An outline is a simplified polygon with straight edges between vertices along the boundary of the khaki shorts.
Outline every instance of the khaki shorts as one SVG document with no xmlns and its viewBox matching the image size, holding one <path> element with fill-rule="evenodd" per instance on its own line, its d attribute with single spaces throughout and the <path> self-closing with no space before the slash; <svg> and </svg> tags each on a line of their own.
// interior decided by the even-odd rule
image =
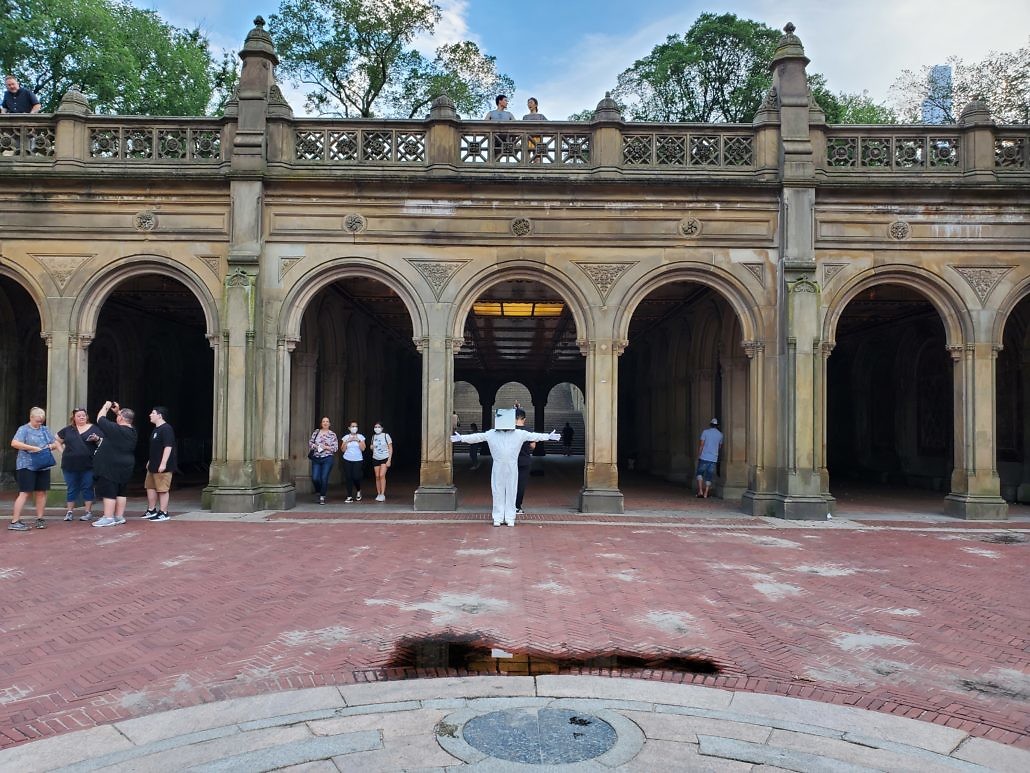
<svg viewBox="0 0 1030 773">
<path fill-rule="evenodd" d="M 172 479 L 172 472 L 158 473 L 152 473 L 147 471 L 145 481 L 145 488 L 154 490 L 160 493 L 165 493 L 169 492 Z"/>
</svg>

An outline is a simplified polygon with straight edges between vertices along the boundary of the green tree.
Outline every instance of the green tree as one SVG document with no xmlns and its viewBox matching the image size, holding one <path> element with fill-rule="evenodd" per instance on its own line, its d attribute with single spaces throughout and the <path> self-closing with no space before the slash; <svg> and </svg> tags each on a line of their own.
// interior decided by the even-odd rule
<svg viewBox="0 0 1030 773">
<path fill-rule="evenodd" d="M 766 25 L 729 14 L 703 13 L 683 36 L 672 35 L 620 75 L 611 96 L 626 106 L 629 120 L 711 122 L 717 121 L 740 122 L 751 120 L 771 82 L 768 66 L 780 34 Z"/>
<path fill-rule="evenodd" d="M 205 113 L 212 92 L 213 64 L 206 40 L 199 30 L 185 30 L 168 25 L 154 11 L 145 11 L 115 0 L 5 0 L 0 8 L 0 36 L 6 42 L 0 54 L 0 66 L 12 73 L 39 95 L 44 111 L 53 111 L 68 88 L 78 84 L 97 112 L 132 114 L 196 115 Z"/>
<path fill-rule="evenodd" d="M 391 93 L 392 112 L 397 115 L 405 115 L 410 118 L 420 117 L 426 114 L 433 100 L 442 94 L 446 94 L 454 101 L 456 112 L 476 118 L 485 105 L 490 105 L 497 93 L 513 93 L 515 84 L 509 76 L 497 72 L 495 57 L 484 55 L 473 41 L 464 42 L 440 46 L 432 63 L 426 60 L 414 64 L 405 75 L 400 87 Z"/>
<path fill-rule="evenodd" d="M 944 123 L 955 123 L 964 107 L 973 99 L 982 98 L 987 104 L 995 120 L 1001 123 L 1030 123 L 1030 38 L 1027 45 L 1012 52 L 991 52 L 981 61 L 968 64 L 958 57 L 949 57 L 945 64 L 951 67 L 951 84 L 930 77 L 932 66 L 925 66 L 916 71 L 904 70 L 892 86 L 892 97 L 898 112 L 904 121 L 921 122 L 924 103 L 936 109 Z"/>
<path fill-rule="evenodd" d="M 428 0 L 282 0 L 277 14 L 271 16 L 268 24 L 281 60 L 280 72 L 294 82 L 311 87 L 307 95 L 307 107 L 316 113 L 360 117 L 384 116 L 413 117 L 425 112 L 434 98 L 445 92 L 453 99 L 459 112 L 472 115 L 481 109 L 495 89 L 513 90 L 512 79 L 497 73 L 495 57 L 485 56 L 474 43 L 465 42 L 439 47 L 432 62 L 412 47 L 416 37 L 432 33 L 442 14 L 439 5 Z"/>
</svg>

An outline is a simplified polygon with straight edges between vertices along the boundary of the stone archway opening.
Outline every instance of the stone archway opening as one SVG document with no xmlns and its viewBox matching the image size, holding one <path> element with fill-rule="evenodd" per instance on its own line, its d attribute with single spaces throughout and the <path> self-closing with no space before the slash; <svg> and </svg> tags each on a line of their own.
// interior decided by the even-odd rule
<svg viewBox="0 0 1030 773">
<path fill-rule="evenodd" d="M 481 293 L 466 316 L 463 345 L 454 355 L 454 376 L 456 383 L 466 382 L 481 403 L 480 428 L 486 430 L 493 428 L 493 409 L 511 407 L 517 402 L 527 413 L 526 428 L 535 431 L 550 431 L 546 412 L 553 386 L 557 383 L 583 384 L 586 363 L 577 343 L 576 321 L 568 302 L 558 291 L 541 282 L 525 279 L 511 279 L 493 285 Z M 583 457 L 562 457 L 560 443 L 539 444 L 532 461 L 532 482 L 528 485 L 524 507 L 527 512 L 574 509 L 583 479 Z M 470 470 L 468 464 L 456 463 L 454 480 L 463 506 L 488 506 L 490 499 L 488 459 L 477 471 Z M 455 388 L 455 406 L 462 392 Z M 470 431 L 463 417 L 463 431 Z M 456 460 L 464 456 L 456 451 Z"/>
<path fill-rule="evenodd" d="M 387 477 L 387 502 L 411 506 L 418 481 L 421 440 L 421 356 L 414 345 L 412 320 L 404 302 L 394 290 L 371 276 L 351 275 L 328 283 L 313 296 L 304 310 L 300 328 L 300 339 L 291 355 L 289 463 L 300 506 L 316 500 L 311 481 L 311 465 L 307 458 L 309 438 L 323 417 L 328 417 L 337 436 L 346 434 L 349 422 L 355 421 L 366 441 L 361 503 L 346 504 L 348 508 L 377 506 L 372 456 L 373 426 L 379 421 L 393 442 L 393 459 Z M 342 461 L 337 453 L 330 477 L 327 501 L 330 505 L 342 503 L 346 497 Z"/>
<path fill-rule="evenodd" d="M 834 348 L 827 364 L 826 451 L 830 493 L 845 507 L 857 503 L 873 504 L 886 498 L 916 510 L 939 512 L 941 497 L 949 492 L 954 458 L 954 388 L 953 361 L 947 347 L 945 327 L 935 306 L 919 291 L 903 285 L 883 283 L 860 292 L 845 307 L 837 323 Z"/>
<path fill-rule="evenodd" d="M 103 302 L 98 315 L 96 330 L 88 351 L 87 409 L 92 417 L 107 399 L 134 410 L 139 439 L 137 447 L 137 474 L 141 479 L 148 455 L 151 426 L 147 416 L 155 405 L 169 409 L 166 417 L 176 435 L 179 472 L 173 483 L 173 507 L 185 499 L 174 491 L 183 491 L 186 499 L 200 499 L 200 489 L 208 483 L 212 455 L 213 421 L 214 354 L 207 336 L 207 322 L 202 305 L 192 291 L 180 281 L 159 273 L 138 274 L 119 282 Z"/>
<path fill-rule="evenodd" d="M 998 352 L 996 364 L 996 428 L 997 468 L 1001 481 L 1001 496 L 1008 501 L 1030 505 L 1030 391 L 1030 295 L 1026 295 L 1012 310 L 1005 322 L 1002 350 Z"/>
<path fill-rule="evenodd" d="M 552 387 L 548 394 L 545 409 L 545 419 L 544 426 L 549 429 L 558 429 L 563 435 L 560 453 L 565 456 L 583 456 L 585 451 L 585 421 L 584 417 L 585 399 L 583 392 L 578 385 L 570 382 L 562 382 Z M 567 428 L 571 428 L 571 433 L 567 433 Z"/>
<path fill-rule="evenodd" d="M 620 487 L 625 497 L 626 509 L 681 510 L 703 505 L 694 496 L 699 436 L 715 418 L 724 437 L 712 489 L 713 498 L 739 500 L 747 485 L 748 360 L 742 346 L 742 330 L 735 311 L 717 290 L 696 282 L 680 280 L 661 285 L 649 293 L 635 308 L 629 326 L 628 345 L 619 362 L 619 408 L 618 455 Z M 710 499 L 705 509 L 718 506 Z"/>
<path fill-rule="evenodd" d="M 41 337 L 41 321 L 38 308 L 29 293 L 17 282 L 7 276 L 0 276 L 0 436 L 4 440 L 0 445 L 0 490 L 16 489 L 14 474 L 17 452 L 10 447 L 10 441 L 19 426 L 27 422 L 30 409 L 35 406 L 46 408 L 47 388 L 46 378 L 47 360 L 46 346 Z M 55 431 L 63 426 L 62 417 L 50 416 L 48 411 L 47 424 Z"/>
</svg>

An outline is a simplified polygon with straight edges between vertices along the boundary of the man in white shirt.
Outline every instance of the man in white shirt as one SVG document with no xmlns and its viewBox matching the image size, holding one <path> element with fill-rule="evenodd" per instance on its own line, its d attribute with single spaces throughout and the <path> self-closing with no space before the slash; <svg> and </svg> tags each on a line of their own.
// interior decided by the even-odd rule
<svg viewBox="0 0 1030 773">
<path fill-rule="evenodd" d="M 697 486 L 696 498 L 708 498 L 712 482 L 715 475 L 716 465 L 723 440 L 723 434 L 718 429 L 718 420 L 713 417 L 709 427 L 701 433 L 698 454 L 698 462 L 696 474 Z"/>
</svg>

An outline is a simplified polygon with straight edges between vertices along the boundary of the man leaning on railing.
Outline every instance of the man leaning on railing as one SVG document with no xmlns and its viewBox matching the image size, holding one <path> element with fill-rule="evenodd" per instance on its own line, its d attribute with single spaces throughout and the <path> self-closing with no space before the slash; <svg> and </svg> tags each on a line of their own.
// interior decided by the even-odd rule
<svg viewBox="0 0 1030 773">
<path fill-rule="evenodd" d="M 508 104 L 508 97 L 503 94 L 498 94 L 495 99 L 496 108 L 487 113 L 484 120 L 493 121 L 515 121 L 514 115 L 507 110 Z M 506 135 L 495 134 L 493 143 L 494 153 L 494 161 L 499 160 L 503 154 L 503 142 L 507 139 Z"/>
<path fill-rule="evenodd" d="M 28 89 L 21 87 L 17 78 L 8 73 L 5 77 L 5 89 L 2 101 L 0 101 L 0 111 L 5 114 L 27 114 L 40 112 L 41 107 L 40 102 L 36 95 Z M 14 148 L 7 147 L 1 152 L 6 156 L 14 156 L 18 149 L 18 142 Z M 32 148 L 19 148 L 23 154 Z"/>
</svg>

